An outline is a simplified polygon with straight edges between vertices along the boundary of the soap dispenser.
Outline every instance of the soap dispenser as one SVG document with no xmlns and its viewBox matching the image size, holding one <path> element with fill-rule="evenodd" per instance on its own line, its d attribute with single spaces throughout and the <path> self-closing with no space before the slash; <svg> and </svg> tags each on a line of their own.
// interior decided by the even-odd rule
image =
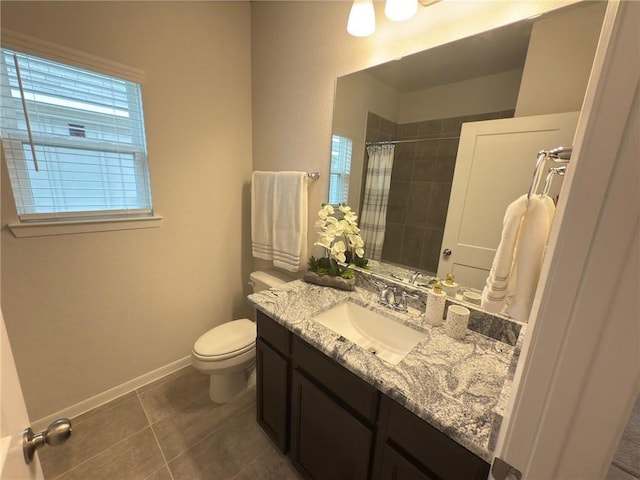
<svg viewBox="0 0 640 480">
<path fill-rule="evenodd" d="M 438 282 L 434 285 L 433 289 L 427 292 L 427 299 L 425 313 L 425 320 L 427 324 L 434 326 L 442 325 L 444 321 L 444 314 L 446 298 L 446 293 L 442 291 L 442 284 Z"/>
<path fill-rule="evenodd" d="M 455 298 L 456 295 L 458 290 L 458 284 L 454 282 L 454 275 L 452 274 L 448 274 L 444 283 L 442 287 L 446 294 L 447 295 L 451 297 Z"/>
</svg>

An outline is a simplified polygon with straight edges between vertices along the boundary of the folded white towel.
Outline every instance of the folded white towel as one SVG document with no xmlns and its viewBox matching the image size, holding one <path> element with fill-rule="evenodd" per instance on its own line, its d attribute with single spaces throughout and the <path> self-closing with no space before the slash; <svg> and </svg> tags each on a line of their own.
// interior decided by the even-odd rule
<svg viewBox="0 0 640 480">
<path fill-rule="evenodd" d="M 489 275 L 482 293 L 481 307 L 488 311 L 497 313 L 502 311 L 507 297 L 512 291 L 514 284 L 513 271 L 515 251 L 522 218 L 527 208 L 527 196 L 523 195 L 508 206 L 505 213 L 500 243 L 497 248 Z"/>
<path fill-rule="evenodd" d="M 537 195 L 532 195 L 529 201 L 520 230 L 515 256 L 516 261 L 515 268 L 517 272 L 517 278 L 513 295 L 508 307 L 508 314 L 515 319 L 527 322 L 536 291 L 551 223 L 549 204 Z"/>
<path fill-rule="evenodd" d="M 273 265 L 291 271 L 298 271 L 306 267 L 307 243 L 308 205 L 308 197 L 307 176 L 305 172 L 276 172 L 275 177 L 273 195 Z"/>
<path fill-rule="evenodd" d="M 274 172 L 255 171 L 252 175 L 251 194 L 251 224 L 252 246 L 252 255 L 257 258 L 268 260 L 273 260 L 273 217 L 274 195 L 273 195 L 275 176 Z"/>
</svg>

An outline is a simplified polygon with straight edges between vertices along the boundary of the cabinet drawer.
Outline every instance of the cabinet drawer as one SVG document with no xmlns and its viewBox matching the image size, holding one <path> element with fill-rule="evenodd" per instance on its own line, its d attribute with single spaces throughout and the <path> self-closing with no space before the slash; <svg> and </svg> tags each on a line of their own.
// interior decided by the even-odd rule
<svg viewBox="0 0 640 480">
<path fill-rule="evenodd" d="M 297 337 L 293 337 L 293 352 L 294 366 L 302 370 L 323 386 L 334 395 L 347 404 L 350 408 L 373 424 L 376 419 L 379 394 L 376 389 L 316 349 Z"/>
<path fill-rule="evenodd" d="M 432 472 L 434 477 L 444 480 L 475 480 L 486 479 L 489 471 L 489 464 L 442 433 L 394 401 L 383 395 L 381 403 L 381 417 L 387 416 L 385 441 L 390 441 L 399 446 L 412 457 L 426 467 L 427 471 Z"/>
<path fill-rule="evenodd" d="M 264 313 L 257 311 L 257 335 L 264 340 L 281 353 L 287 357 L 290 353 L 290 345 L 291 333 L 286 328 L 279 324 Z"/>
</svg>

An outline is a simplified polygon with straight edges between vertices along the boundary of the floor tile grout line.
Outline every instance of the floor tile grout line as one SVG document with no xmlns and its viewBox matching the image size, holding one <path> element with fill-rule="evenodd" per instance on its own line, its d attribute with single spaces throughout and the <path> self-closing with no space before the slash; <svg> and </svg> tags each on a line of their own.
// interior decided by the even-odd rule
<svg viewBox="0 0 640 480">
<path fill-rule="evenodd" d="M 148 428 L 152 430 L 150 425 L 147 425 L 135 432 L 134 432 L 118 441 L 107 448 L 76 464 L 72 467 L 56 476 L 52 480 L 56 480 L 60 478 L 66 474 L 87 463 L 106 452 L 128 440 L 132 437 L 138 434 Z M 44 480 L 49 480 L 48 478 Z"/>
<path fill-rule="evenodd" d="M 149 427 L 153 435 L 154 439 L 163 459 L 165 465 L 169 473 L 171 480 L 175 480 L 172 472 L 169 466 L 169 463 L 160 444 L 149 415 L 140 397 L 140 393 L 136 390 L 136 394 L 143 411 Z"/>
<path fill-rule="evenodd" d="M 240 410 L 235 414 L 226 419 L 223 423 L 219 424 L 215 429 L 211 431 L 206 435 L 198 440 L 186 449 L 173 457 L 168 461 L 171 462 L 185 454 L 201 443 L 208 439 L 217 433 L 221 428 L 225 426 L 231 421 L 240 415 L 253 407 L 253 405 L 248 405 L 248 406 Z"/>
<path fill-rule="evenodd" d="M 168 413 L 164 413 L 159 417 L 152 420 L 149 415 L 148 419 L 151 425 L 156 424 L 175 414 L 175 412 Z M 192 405 L 198 401 L 203 397 L 207 396 L 208 399 L 208 393 L 202 393 L 200 396 L 193 399 L 181 406 L 187 408 Z M 140 403 L 144 405 L 143 401 L 142 396 L 148 392 L 142 392 L 139 396 Z"/>
<path fill-rule="evenodd" d="M 253 465 L 257 463 L 263 456 L 267 454 L 272 447 L 269 445 L 267 445 L 262 452 L 258 455 L 250 462 L 242 468 L 242 470 L 237 473 L 230 479 L 228 480 L 237 480 L 240 476 L 241 475 Z"/>
</svg>

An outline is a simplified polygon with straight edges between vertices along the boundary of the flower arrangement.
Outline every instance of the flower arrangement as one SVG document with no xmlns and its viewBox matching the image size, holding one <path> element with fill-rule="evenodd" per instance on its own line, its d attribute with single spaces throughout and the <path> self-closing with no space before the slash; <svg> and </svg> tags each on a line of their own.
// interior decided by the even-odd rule
<svg viewBox="0 0 640 480">
<path fill-rule="evenodd" d="M 350 264 L 365 268 L 368 262 L 364 255 L 364 243 L 359 234 L 360 230 L 357 225 L 357 216 L 347 204 L 339 204 L 337 208 L 338 214 L 334 216 L 336 210 L 331 204 L 323 204 L 318 213 L 319 218 L 314 225 L 319 228 L 319 240 L 313 244 L 325 248 L 326 256 L 317 259 L 312 256 L 309 261 L 309 270 L 321 276 L 327 275 L 335 277 L 339 276 L 345 279 L 353 278 L 353 271 L 349 269 Z"/>
</svg>

